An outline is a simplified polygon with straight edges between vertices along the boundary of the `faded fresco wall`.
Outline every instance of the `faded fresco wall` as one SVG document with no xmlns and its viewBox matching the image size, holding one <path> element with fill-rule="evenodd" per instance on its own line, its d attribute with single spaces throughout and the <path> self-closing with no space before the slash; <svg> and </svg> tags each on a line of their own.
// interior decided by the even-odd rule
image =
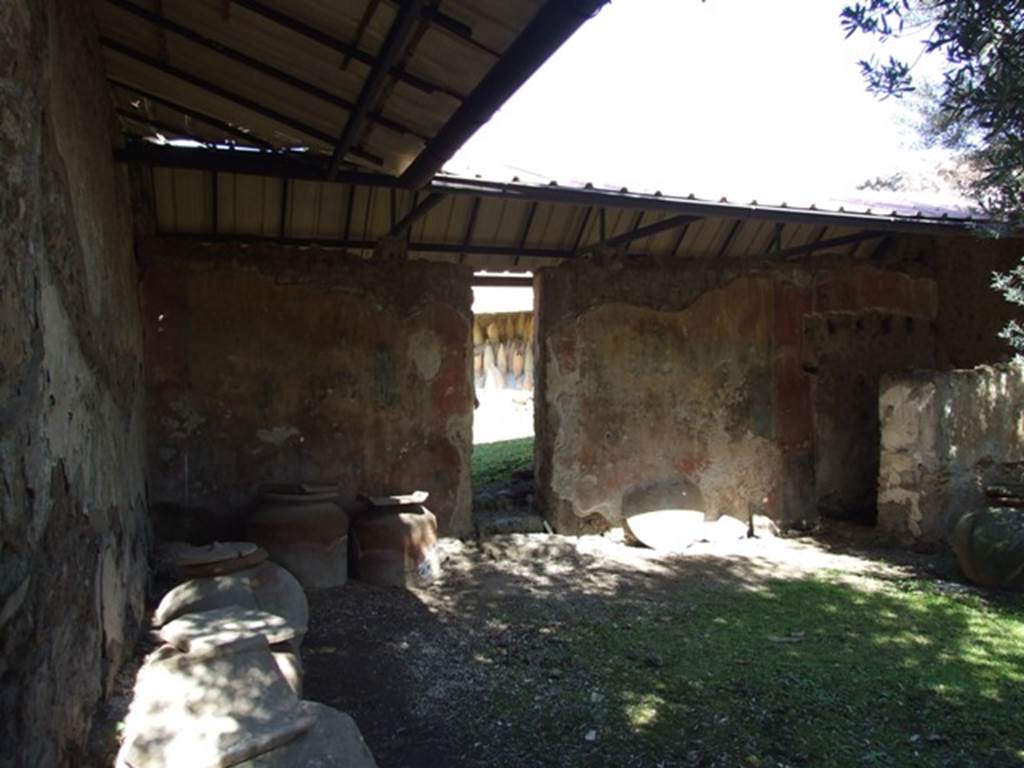
<svg viewBox="0 0 1024 768">
<path fill-rule="evenodd" d="M 0 146 L 5 168 L 0 180 L 0 432 L 0 766 L 58 766 L 82 764 L 92 714 L 134 642 L 143 613 L 147 548 L 145 504 L 142 336 L 126 176 L 110 159 L 116 129 L 88 4 L 29 0 L 0 4 Z"/>
<path fill-rule="evenodd" d="M 565 531 L 603 527 L 620 519 L 624 497 L 672 479 L 696 485 L 709 516 L 728 514 L 743 518 L 762 510 L 785 524 L 813 521 L 819 513 L 874 522 L 879 461 L 878 384 L 883 373 L 926 367 L 944 367 L 967 354 L 967 338 L 988 332 L 1000 310 L 994 293 L 988 296 L 991 312 L 980 310 L 957 325 L 942 304 L 973 288 L 955 286 L 955 274 L 936 267 L 935 261 L 954 257 L 927 238 L 909 238 L 884 260 L 853 262 L 835 257 L 782 267 L 755 263 L 747 269 L 667 268 L 582 264 L 542 270 L 537 277 L 538 369 L 538 477 L 542 501 L 552 522 Z M 954 251 L 977 264 L 997 264 L 1002 257 L 989 241 L 961 241 Z M 1000 345 L 988 343 L 980 354 L 995 354 Z"/>
<path fill-rule="evenodd" d="M 806 388 L 794 379 L 799 354 L 783 345 L 778 359 L 772 340 L 776 331 L 775 302 L 787 296 L 770 277 L 691 271 L 566 266 L 542 271 L 537 278 L 537 311 L 539 334 L 538 477 L 543 508 L 559 532 L 602 528 L 621 519 L 623 498 L 656 485 L 680 482 L 697 486 L 709 517 L 730 514 L 744 518 L 752 512 L 768 512 L 777 517 L 807 514 L 806 495 L 794 475 L 806 470 L 809 439 L 805 406 L 793 408 L 806 398 Z M 795 494 L 784 507 L 781 496 Z"/>
<path fill-rule="evenodd" d="M 934 544 L 944 541 L 961 515 L 987 506 L 984 493 L 986 485 L 1010 482 L 1024 482 L 1024 369 L 1018 364 L 939 372 L 925 371 L 883 377 L 879 406 L 882 451 L 878 481 L 879 527 L 907 542 Z"/>
<path fill-rule="evenodd" d="M 143 242 L 147 378 L 150 420 L 148 478 L 160 534 L 200 538 L 235 532 L 260 483 L 282 482 L 338 483 L 347 494 L 426 490 L 444 533 L 463 533 L 470 529 L 470 460 L 473 389 L 471 366 L 471 273 L 459 267 L 422 262 L 392 263 L 351 258 L 337 252 L 194 245 L 151 239 Z"/>
</svg>

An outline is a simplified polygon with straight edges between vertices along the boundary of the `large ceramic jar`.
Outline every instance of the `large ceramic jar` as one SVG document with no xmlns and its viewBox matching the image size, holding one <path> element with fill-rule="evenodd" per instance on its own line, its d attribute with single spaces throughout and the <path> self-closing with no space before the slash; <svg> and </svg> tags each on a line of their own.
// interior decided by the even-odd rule
<svg viewBox="0 0 1024 768">
<path fill-rule="evenodd" d="M 437 547 L 437 518 L 427 508 L 419 504 L 384 507 L 363 504 L 352 507 L 352 542 L 353 572 L 356 578 L 376 585 L 401 587 L 422 586 L 430 583 L 439 575 L 440 569 Z"/>
<path fill-rule="evenodd" d="M 969 579 L 977 584 L 988 587 L 1020 590 L 1024 589 L 1024 509 L 1004 507 L 992 507 L 988 509 L 966 514 L 959 521 L 955 530 L 952 543 L 962 570 Z"/>
<path fill-rule="evenodd" d="M 302 487 L 265 486 L 261 490 L 254 510 L 247 521 L 247 537 L 267 550 L 271 559 L 291 572 L 306 589 L 341 586 L 346 583 L 348 568 L 348 517 L 338 501 L 337 489 L 311 491 Z"/>
</svg>

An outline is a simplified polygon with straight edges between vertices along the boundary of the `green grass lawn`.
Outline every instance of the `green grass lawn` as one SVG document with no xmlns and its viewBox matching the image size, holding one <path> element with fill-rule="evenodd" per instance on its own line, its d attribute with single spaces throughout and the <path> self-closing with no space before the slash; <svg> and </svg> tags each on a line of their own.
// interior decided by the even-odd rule
<svg viewBox="0 0 1024 768">
<path fill-rule="evenodd" d="M 533 463 L 534 437 L 483 444 L 473 446 L 471 470 L 473 487 L 478 488 L 499 481 L 510 481 L 512 472 Z"/>
<path fill-rule="evenodd" d="M 758 591 L 703 590 L 681 593 L 646 612 L 614 605 L 563 631 L 542 658 L 531 660 L 529 666 L 502 665 L 485 714 L 508 723 L 508 740 L 523 752 L 518 764 L 554 766 L 1024 766 L 1024 607 L 1007 599 L 989 602 L 971 593 L 941 593 L 930 582 L 874 583 L 871 589 L 824 580 L 777 581 Z M 537 664 L 557 672 L 536 674 Z"/>
</svg>

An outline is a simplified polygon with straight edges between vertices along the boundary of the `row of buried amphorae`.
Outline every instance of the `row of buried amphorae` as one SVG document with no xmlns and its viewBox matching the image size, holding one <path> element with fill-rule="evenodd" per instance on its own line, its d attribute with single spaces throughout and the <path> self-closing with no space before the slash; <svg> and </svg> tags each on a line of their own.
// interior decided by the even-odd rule
<svg viewBox="0 0 1024 768">
<path fill-rule="evenodd" d="M 474 358 L 474 375 L 477 388 L 490 389 L 523 389 L 532 391 L 534 384 L 534 318 L 531 312 L 475 316 L 473 328 Z"/>
<path fill-rule="evenodd" d="M 343 503 L 337 486 L 297 485 L 268 485 L 261 487 L 254 509 L 247 521 L 247 538 L 268 551 L 270 559 L 288 569 L 306 589 L 342 586 L 349 576 L 377 585 L 402 587 L 429 584 L 439 573 L 436 516 L 424 506 L 427 493 L 374 497 L 361 496 Z"/>
</svg>

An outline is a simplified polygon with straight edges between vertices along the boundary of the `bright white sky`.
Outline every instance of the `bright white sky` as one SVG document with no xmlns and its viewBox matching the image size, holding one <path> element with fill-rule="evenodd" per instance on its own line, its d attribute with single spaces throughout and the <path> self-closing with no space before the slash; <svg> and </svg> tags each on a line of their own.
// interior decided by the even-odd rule
<svg viewBox="0 0 1024 768">
<path fill-rule="evenodd" d="M 895 100 L 881 102 L 866 92 L 856 61 L 874 53 L 917 58 L 920 42 L 903 41 L 880 50 L 878 41 L 861 36 L 845 39 L 837 18 L 845 0 L 615 0 L 581 28 L 463 149 L 444 167 L 448 172 L 505 180 L 516 174 L 524 181 L 589 182 L 716 199 L 796 204 L 879 196 L 855 190 L 857 183 L 903 170 L 927 180 L 945 154 L 917 149 L 909 107 Z M 919 202 L 956 202 L 945 190 L 938 195 L 905 193 Z M 925 60 L 918 69 L 939 64 Z"/>
</svg>

